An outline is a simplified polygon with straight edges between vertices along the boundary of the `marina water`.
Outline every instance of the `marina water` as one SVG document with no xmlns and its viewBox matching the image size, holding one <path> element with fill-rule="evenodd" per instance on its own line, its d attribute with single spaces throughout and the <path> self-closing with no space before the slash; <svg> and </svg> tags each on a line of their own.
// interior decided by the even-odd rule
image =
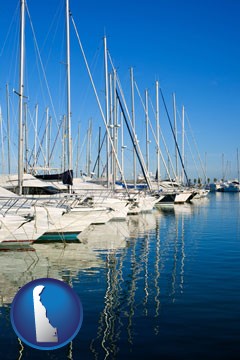
<svg viewBox="0 0 240 360">
<path fill-rule="evenodd" d="M 0 359 L 173 359 L 238 359 L 240 350 L 240 219 L 239 194 L 223 193 L 214 193 L 204 199 L 188 204 L 163 207 L 150 213 L 131 217 L 125 222 L 113 222 L 93 227 L 83 237 L 83 244 L 43 244 L 33 245 L 30 251 L 0 252 Z M 71 285 L 80 297 L 83 305 L 84 315 L 82 328 L 74 340 L 63 348 L 51 351 L 42 351 L 33 349 L 23 343 L 16 337 L 10 322 L 10 308 L 12 299 L 20 287 L 31 280 L 42 277 L 51 277 L 64 280 Z"/>
</svg>

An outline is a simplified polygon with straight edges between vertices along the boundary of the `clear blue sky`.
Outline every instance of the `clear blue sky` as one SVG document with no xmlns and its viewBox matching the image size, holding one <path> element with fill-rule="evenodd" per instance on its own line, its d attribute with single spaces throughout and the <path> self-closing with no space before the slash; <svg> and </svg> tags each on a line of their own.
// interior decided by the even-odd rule
<svg viewBox="0 0 240 360">
<path fill-rule="evenodd" d="M 239 137 L 240 129 L 240 24 L 240 1 L 236 0 L 152 0 L 146 1 L 124 0 L 117 2 L 107 0 L 97 1 L 70 0 L 70 7 L 80 35 L 103 104 L 104 79 L 103 68 L 103 51 L 102 40 L 104 33 L 108 36 L 108 47 L 117 69 L 129 104 L 129 67 L 133 67 L 136 80 L 142 95 L 147 87 L 153 102 L 155 101 L 154 88 L 155 79 L 159 81 L 172 117 L 172 92 L 176 93 L 178 112 L 184 104 L 204 164 L 206 158 L 207 172 L 210 178 L 222 176 L 222 154 L 224 154 L 224 162 L 228 177 L 237 177 L 236 150 L 240 145 Z M 27 2 L 36 35 L 53 100 L 58 121 L 66 110 L 64 72 L 65 51 L 64 36 L 65 25 L 64 14 L 64 0 L 28 0 Z M 74 31 L 71 25 L 72 99 L 73 143 L 76 140 L 77 126 L 80 121 L 82 144 L 86 133 L 88 119 L 93 118 L 93 163 L 95 159 L 96 140 L 98 127 L 101 123 L 100 115 L 93 96 Z M 18 87 L 18 0 L 9 0 L 0 4 L 1 31 L 0 36 L 0 101 L 2 108 L 4 123 L 6 119 L 5 85 L 8 81 L 11 90 Z M 27 15 L 26 38 L 26 94 L 29 98 L 29 110 L 33 116 L 36 102 L 43 105 L 40 109 L 41 120 L 44 116 L 44 110 L 47 105 L 51 107 L 43 78 L 42 71 L 38 71 L 30 23 Z M 143 136 L 144 132 L 144 114 L 136 93 L 137 130 L 144 155 L 145 148 Z M 15 152 L 17 117 L 16 96 L 11 91 L 12 117 L 12 153 Z M 160 103 L 161 125 L 172 155 L 174 155 L 172 139 L 163 107 Z M 187 166 L 190 178 L 198 177 L 192 162 L 186 139 L 186 150 Z M 126 152 L 128 172 L 131 167 L 130 146 Z M 188 128 L 185 129 L 191 145 L 192 141 Z M 153 160 L 150 170 L 155 171 L 155 163 Z M 154 159 L 154 147 L 152 139 L 151 150 Z M 85 155 L 82 155 L 82 167 L 84 167 Z M 149 116 L 154 124 L 153 113 Z M 192 151 L 197 159 L 194 147 Z"/>
</svg>

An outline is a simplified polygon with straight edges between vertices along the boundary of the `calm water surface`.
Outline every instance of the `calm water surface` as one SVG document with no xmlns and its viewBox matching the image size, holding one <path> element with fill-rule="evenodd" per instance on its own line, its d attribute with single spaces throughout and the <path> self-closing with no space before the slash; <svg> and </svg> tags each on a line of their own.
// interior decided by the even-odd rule
<svg viewBox="0 0 240 360">
<path fill-rule="evenodd" d="M 181 205 L 159 209 L 150 214 L 131 217 L 127 222 L 113 223 L 92 228 L 86 244 L 70 244 L 65 248 L 61 245 L 35 245 L 33 251 L 23 252 L 0 252 L 0 359 L 142 359 L 239 359 L 240 346 L 240 194 L 220 194 L 210 194 L 208 199 L 196 201 L 192 204 Z M 82 300 L 84 315 L 83 325 L 77 337 L 67 346 L 61 349 L 52 351 L 43 351 L 32 349 L 18 340 L 12 329 L 9 316 L 11 301 L 19 287 L 32 280 L 41 277 L 51 277 L 63 280 L 71 284 Z"/>
</svg>

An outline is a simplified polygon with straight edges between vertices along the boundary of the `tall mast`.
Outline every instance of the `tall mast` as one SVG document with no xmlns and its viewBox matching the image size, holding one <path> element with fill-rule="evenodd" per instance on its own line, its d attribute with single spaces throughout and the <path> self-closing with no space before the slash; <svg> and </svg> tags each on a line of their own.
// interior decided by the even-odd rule
<svg viewBox="0 0 240 360">
<path fill-rule="evenodd" d="M 37 160 L 37 137 L 38 121 L 38 104 L 36 104 L 35 107 L 35 129 L 34 146 L 34 173 L 35 171 Z"/>
<path fill-rule="evenodd" d="M 2 173 L 5 173 L 5 168 L 4 164 L 5 164 L 4 154 L 4 150 L 3 133 L 3 126 L 2 122 L 3 122 L 2 114 L 1 105 L 0 107 L 0 131 L 1 145 L 1 149 L 2 165 Z"/>
<path fill-rule="evenodd" d="M 25 34 L 25 0 L 20 0 L 20 5 L 21 3 L 20 10 L 21 17 L 20 22 L 20 62 L 19 89 L 19 124 L 18 149 L 18 189 L 19 195 L 22 195 L 23 177 L 23 100 L 24 78 L 24 56 Z"/>
<path fill-rule="evenodd" d="M 105 82 L 105 110 L 106 126 L 109 127 L 109 89 L 108 74 L 108 70 L 107 51 L 107 40 L 105 35 L 104 37 L 104 62 Z M 109 151 L 109 133 L 107 133 L 106 140 L 106 166 L 107 184 L 108 189 L 110 185 L 110 183 L 109 175 L 110 171 Z"/>
<path fill-rule="evenodd" d="M 28 129 L 27 112 L 27 104 L 25 101 L 24 106 L 24 129 L 25 135 L 24 133 L 25 145 L 25 169 L 24 167 L 25 173 L 28 173 Z"/>
<path fill-rule="evenodd" d="M 99 180 L 100 174 L 100 160 L 101 144 L 101 128 L 99 125 L 99 129 L 98 144 L 98 153 L 97 168 L 97 177 Z"/>
<path fill-rule="evenodd" d="M 49 109 L 47 106 L 46 111 L 46 121 L 45 138 L 45 150 L 44 163 L 45 173 L 47 173 L 48 156 L 48 144 L 49 128 Z"/>
<path fill-rule="evenodd" d="M 85 166 L 85 172 L 87 175 L 88 177 L 88 162 L 89 146 L 89 121 L 88 121 L 87 136 L 86 151 Z"/>
<path fill-rule="evenodd" d="M 225 167 L 224 160 L 224 153 L 222 153 L 222 181 L 226 180 L 225 179 L 225 172 L 224 165 Z"/>
<path fill-rule="evenodd" d="M 239 175 L 239 156 L 238 147 L 237 149 L 237 175 L 238 177 L 237 178 L 239 183 L 240 178 Z"/>
<path fill-rule="evenodd" d="M 184 150 L 185 152 L 184 145 L 185 130 L 184 126 L 185 127 L 184 121 L 185 119 L 185 110 L 183 105 L 182 107 L 182 162 L 183 160 L 182 169 L 182 182 L 184 182 L 184 169 L 185 155 Z"/>
<path fill-rule="evenodd" d="M 51 139 L 52 123 L 52 118 L 50 115 L 49 119 L 48 130 L 49 128 L 48 133 L 48 146 L 47 161 L 48 173 L 50 173 L 50 153 Z"/>
<path fill-rule="evenodd" d="M 80 122 L 78 125 L 78 130 L 77 145 L 77 153 L 76 168 L 76 177 L 80 176 L 79 175 L 79 165 L 80 149 Z"/>
<path fill-rule="evenodd" d="M 86 158 L 86 170 L 87 176 L 89 176 L 90 178 L 91 172 L 91 147 L 92 129 L 92 119 L 89 119 L 88 126 L 87 137 L 87 141 Z"/>
<path fill-rule="evenodd" d="M 149 123 L 148 106 L 148 90 L 145 90 L 145 112 L 146 130 L 146 166 L 148 173 L 149 171 Z"/>
<path fill-rule="evenodd" d="M 64 114 L 62 124 L 62 171 L 63 173 L 66 169 L 66 157 L 65 144 L 66 128 L 66 117 Z"/>
<path fill-rule="evenodd" d="M 207 184 L 207 152 L 205 152 L 205 156 L 204 167 L 204 172 L 205 180 L 205 184 Z"/>
<path fill-rule="evenodd" d="M 70 41 L 69 22 L 69 18 L 70 14 L 69 7 L 69 0 L 66 0 L 66 57 L 67 77 L 67 152 L 68 170 L 72 170 L 73 169 L 72 162 L 72 153 L 71 124 L 71 105 L 70 98 L 71 100 L 70 85 Z M 70 187 L 69 190 L 70 192 Z"/>
<path fill-rule="evenodd" d="M 132 127 L 135 133 L 135 108 L 134 91 L 134 82 L 133 69 L 131 66 L 130 70 L 131 86 L 131 97 L 132 115 Z M 136 178 L 136 156 L 135 147 L 133 143 L 133 172 L 134 188 L 136 188 L 137 179 Z"/>
<path fill-rule="evenodd" d="M 160 82 L 156 81 L 156 124 L 157 142 L 157 178 L 158 188 L 160 184 L 161 175 L 160 162 L 160 133 L 159 116 L 159 83 Z"/>
<path fill-rule="evenodd" d="M 10 152 L 10 114 L 9 97 L 9 91 L 8 84 L 6 84 L 6 91 L 7 107 L 7 124 L 8 140 L 8 172 L 10 175 L 11 171 L 11 167 Z"/>
<path fill-rule="evenodd" d="M 126 147 L 124 145 L 124 131 L 123 124 L 124 126 L 123 121 L 123 115 L 121 111 L 120 116 L 121 132 L 121 166 L 123 174 L 124 172 L 124 150 Z"/>
<path fill-rule="evenodd" d="M 116 84 L 116 69 L 114 69 L 113 72 L 113 145 L 115 149 L 116 153 L 117 157 L 118 155 L 118 131 L 117 108 L 117 103 Z M 113 161 L 113 189 L 115 189 L 115 185 L 117 176 L 117 167 L 115 155 L 114 157 L 112 153 Z"/>
<path fill-rule="evenodd" d="M 176 166 L 175 169 L 176 175 L 178 178 L 178 157 L 177 144 L 176 146 L 177 142 L 177 126 L 176 109 L 176 102 L 175 93 L 173 93 L 173 107 L 174 123 L 174 132 L 176 141 L 175 144 L 175 162 L 176 160 L 175 165 Z"/>
<path fill-rule="evenodd" d="M 113 77 L 111 72 L 109 75 L 109 126 L 111 137 L 112 143 L 114 143 L 113 140 L 114 132 L 113 127 Z M 110 160 L 109 167 L 109 172 L 111 175 L 111 179 L 113 179 L 113 170 L 114 164 L 113 166 L 114 160 L 113 152 L 112 145 L 113 144 L 109 144 L 109 162 Z"/>
</svg>

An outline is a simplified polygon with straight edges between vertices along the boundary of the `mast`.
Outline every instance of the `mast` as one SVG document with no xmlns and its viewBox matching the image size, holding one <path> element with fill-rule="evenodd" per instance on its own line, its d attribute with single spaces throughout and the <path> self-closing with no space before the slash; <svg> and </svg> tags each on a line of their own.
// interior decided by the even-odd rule
<svg viewBox="0 0 240 360">
<path fill-rule="evenodd" d="M 80 176 L 79 175 L 79 165 L 80 149 L 80 122 L 78 125 L 78 130 L 77 145 L 77 153 L 76 168 L 76 177 Z"/>
<path fill-rule="evenodd" d="M 79 35 L 77 30 L 76 25 L 73 19 L 72 17 L 72 19 L 73 25 L 76 32 L 77 37 L 79 44 L 83 57 L 84 61 L 93 89 L 97 102 L 106 130 L 106 136 L 109 136 L 109 140 L 112 146 L 112 141 L 110 135 L 109 129 L 107 125 L 106 118 L 103 111 L 99 98 L 96 88 L 88 63 L 84 50 L 81 43 Z M 124 177 L 124 175 L 121 168 L 120 163 L 117 157 L 115 150 L 113 146 L 113 152 L 116 159 L 117 165 L 121 174 L 124 184 L 126 185 L 126 184 Z M 126 192 L 129 194 L 127 187 L 127 185 L 126 188 Z M 118 78 L 117 81 L 118 83 Z M 118 93 L 117 96 L 118 98 Z"/>
<path fill-rule="evenodd" d="M 47 161 L 48 173 L 50 173 L 50 153 L 51 139 L 52 123 L 52 118 L 50 115 L 48 125 L 48 146 Z"/>
<path fill-rule="evenodd" d="M 224 165 L 225 167 L 224 162 L 224 153 L 222 153 L 222 181 L 224 181 L 225 177 L 225 172 Z"/>
<path fill-rule="evenodd" d="M 146 88 L 145 93 L 145 113 L 146 131 L 146 168 L 149 173 L 149 124 L 148 107 L 148 91 Z"/>
<path fill-rule="evenodd" d="M 175 169 L 176 175 L 178 178 L 178 157 L 177 144 L 176 146 L 177 142 L 177 125 L 176 108 L 176 102 L 175 93 L 173 93 L 173 107 L 174 123 L 174 132 L 176 141 L 175 144 Z"/>
<path fill-rule="evenodd" d="M 164 106 L 167 116 L 171 130 L 172 133 L 174 138 L 175 144 L 177 148 L 178 153 L 180 161 L 181 161 L 183 175 L 185 175 L 187 184 L 189 184 L 189 180 L 185 169 L 183 158 L 180 151 L 179 147 L 177 143 L 174 131 L 171 121 L 170 117 L 166 104 L 163 94 L 162 90 L 160 88 L 160 91 Z M 174 175 L 175 177 L 175 174 Z"/>
<path fill-rule="evenodd" d="M 237 175 L 238 177 L 237 178 L 239 183 L 240 178 L 239 175 L 239 156 L 238 147 L 237 149 Z"/>
<path fill-rule="evenodd" d="M 0 131 L 1 145 L 1 149 L 2 165 L 2 173 L 6 172 L 5 171 L 5 168 L 4 163 L 5 165 L 4 156 L 4 149 L 3 134 L 3 123 L 2 125 L 3 121 L 2 114 L 1 105 L 0 108 Z"/>
<path fill-rule="evenodd" d="M 159 116 L 159 84 L 157 80 L 156 82 L 156 126 L 157 144 L 157 178 L 158 188 L 159 188 L 161 176 L 160 161 L 160 133 Z"/>
<path fill-rule="evenodd" d="M 9 91 L 8 84 L 6 84 L 6 91 L 7 107 L 7 124 L 8 140 L 8 172 L 10 175 L 11 171 L 11 167 L 10 152 L 10 114 L 9 97 Z"/>
<path fill-rule="evenodd" d="M 35 171 L 37 159 L 37 136 L 38 120 L 38 104 L 36 104 L 35 107 L 35 129 L 34 146 L 34 173 Z"/>
<path fill-rule="evenodd" d="M 158 143 L 156 135 L 151 123 L 149 116 L 148 117 L 148 123 L 150 126 L 152 133 L 153 136 L 159 152 L 159 156 L 160 155 L 164 165 L 167 173 L 169 177 L 169 180 L 171 177 L 169 171 L 169 167 L 166 163 L 161 152 L 160 146 L 158 146 Z M 167 147 L 166 143 L 162 134 L 159 127 L 159 134 L 161 134 L 163 142 L 164 145 L 170 161 L 172 169 L 175 177 L 175 172 L 172 164 L 171 159 L 169 155 L 169 151 Z M 142 105 L 144 109 L 145 115 L 146 117 L 146 108 L 145 104 L 144 104 L 138 88 L 136 84 L 137 83 L 135 83 L 137 91 L 141 101 Z M 150 140 L 149 142 L 151 142 Z"/>
<path fill-rule="evenodd" d="M 91 147 L 92 129 L 92 119 L 89 119 L 87 135 L 87 143 L 86 160 L 86 170 L 87 176 L 89 176 L 90 178 L 91 172 Z"/>
<path fill-rule="evenodd" d="M 27 104 L 25 101 L 24 106 L 24 129 L 25 149 L 25 165 L 24 172 L 27 173 L 28 173 L 28 130 L 27 113 Z"/>
<path fill-rule="evenodd" d="M 66 128 L 66 117 L 64 114 L 62 124 L 62 171 L 63 173 L 66 169 L 66 159 L 65 144 Z"/>
<path fill-rule="evenodd" d="M 185 155 L 184 150 L 185 152 L 184 145 L 185 129 L 184 130 L 185 111 L 184 106 L 182 106 L 182 159 L 183 163 L 182 172 L 182 182 L 184 182 L 184 169 Z"/>
<path fill-rule="evenodd" d="M 70 85 L 70 42 L 69 21 L 69 17 L 70 13 L 69 8 L 69 0 L 66 0 L 66 58 L 67 78 L 67 153 L 68 169 L 70 172 L 73 168 L 72 163 L 72 157 L 71 126 L 71 105 L 70 98 L 71 100 Z M 71 188 L 69 186 L 69 192 L 71 192 Z"/>
<path fill-rule="evenodd" d="M 124 145 L 124 129 L 123 124 L 124 126 L 123 121 L 123 114 L 121 111 L 120 116 L 121 132 L 121 167 L 124 174 L 124 149 L 127 147 L 125 146 Z"/>
<path fill-rule="evenodd" d="M 107 51 L 107 40 L 105 35 L 104 37 L 104 62 L 105 82 L 105 110 L 106 126 L 109 127 L 109 91 L 108 74 L 108 70 Z M 109 167 L 110 163 L 109 158 L 109 133 L 107 133 L 106 140 L 106 165 L 107 185 L 108 189 L 110 185 L 109 172 L 110 174 Z"/>
<path fill-rule="evenodd" d="M 113 72 L 113 147 L 114 147 L 116 152 L 116 156 L 118 156 L 118 129 L 117 110 L 117 103 L 116 84 L 116 69 L 114 69 Z M 115 158 L 112 153 L 113 161 L 113 189 L 115 189 L 115 185 L 117 176 L 117 169 L 116 158 Z"/>
<path fill-rule="evenodd" d="M 124 97 L 123 98 L 124 103 L 124 107 L 123 106 L 121 102 L 121 100 L 117 92 L 117 97 L 119 101 L 120 109 L 123 115 L 124 120 L 129 134 L 133 145 L 134 145 L 134 149 L 138 158 L 141 169 L 149 189 L 150 190 L 152 190 L 152 186 L 148 171 L 147 171 L 144 159 L 140 148 L 137 139 L 136 134 L 133 130 L 133 128 L 131 128 L 132 124 L 131 121 L 129 124 L 130 117 L 126 104 Z M 124 110 L 124 109 L 125 106 L 127 117 Z M 122 93 L 121 96 L 123 96 Z"/>
<path fill-rule="evenodd" d="M 18 141 L 18 189 L 19 195 L 22 195 L 23 179 L 23 100 L 24 78 L 24 54 L 25 32 L 25 0 L 20 0 L 20 12 L 21 16 L 20 23 L 20 61 L 19 88 L 19 123 L 18 125 L 19 127 L 18 132 L 19 130 Z"/>
<path fill-rule="evenodd" d="M 204 169 L 205 183 L 206 185 L 207 183 L 207 152 L 205 152 L 205 156 Z"/>
<path fill-rule="evenodd" d="M 99 180 L 100 174 L 100 160 L 101 144 L 101 126 L 99 126 L 98 144 L 98 152 L 97 167 L 97 177 Z"/>
<path fill-rule="evenodd" d="M 131 66 L 130 70 L 131 88 L 131 97 L 132 115 L 132 126 L 134 133 L 135 131 L 135 108 L 134 91 L 134 82 L 133 69 Z M 136 178 L 136 156 L 135 147 L 133 143 L 133 174 L 134 188 L 136 188 L 137 179 Z"/>
<path fill-rule="evenodd" d="M 114 145 L 113 138 L 114 134 L 113 125 L 113 77 L 111 72 L 109 75 L 109 126 L 111 137 L 112 142 Z M 111 179 L 113 179 L 113 170 L 114 164 L 113 166 L 114 159 L 112 147 L 112 144 L 109 144 L 109 172 L 111 175 Z"/>
<path fill-rule="evenodd" d="M 49 128 L 49 124 L 48 126 L 49 120 L 49 109 L 47 106 L 46 111 L 46 122 L 45 139 L 45 150 L 44 163 L 45 173 L 47 173 L 48 154 L 48 140 L 49 132 L 48 134 Z"/>
</svg>

